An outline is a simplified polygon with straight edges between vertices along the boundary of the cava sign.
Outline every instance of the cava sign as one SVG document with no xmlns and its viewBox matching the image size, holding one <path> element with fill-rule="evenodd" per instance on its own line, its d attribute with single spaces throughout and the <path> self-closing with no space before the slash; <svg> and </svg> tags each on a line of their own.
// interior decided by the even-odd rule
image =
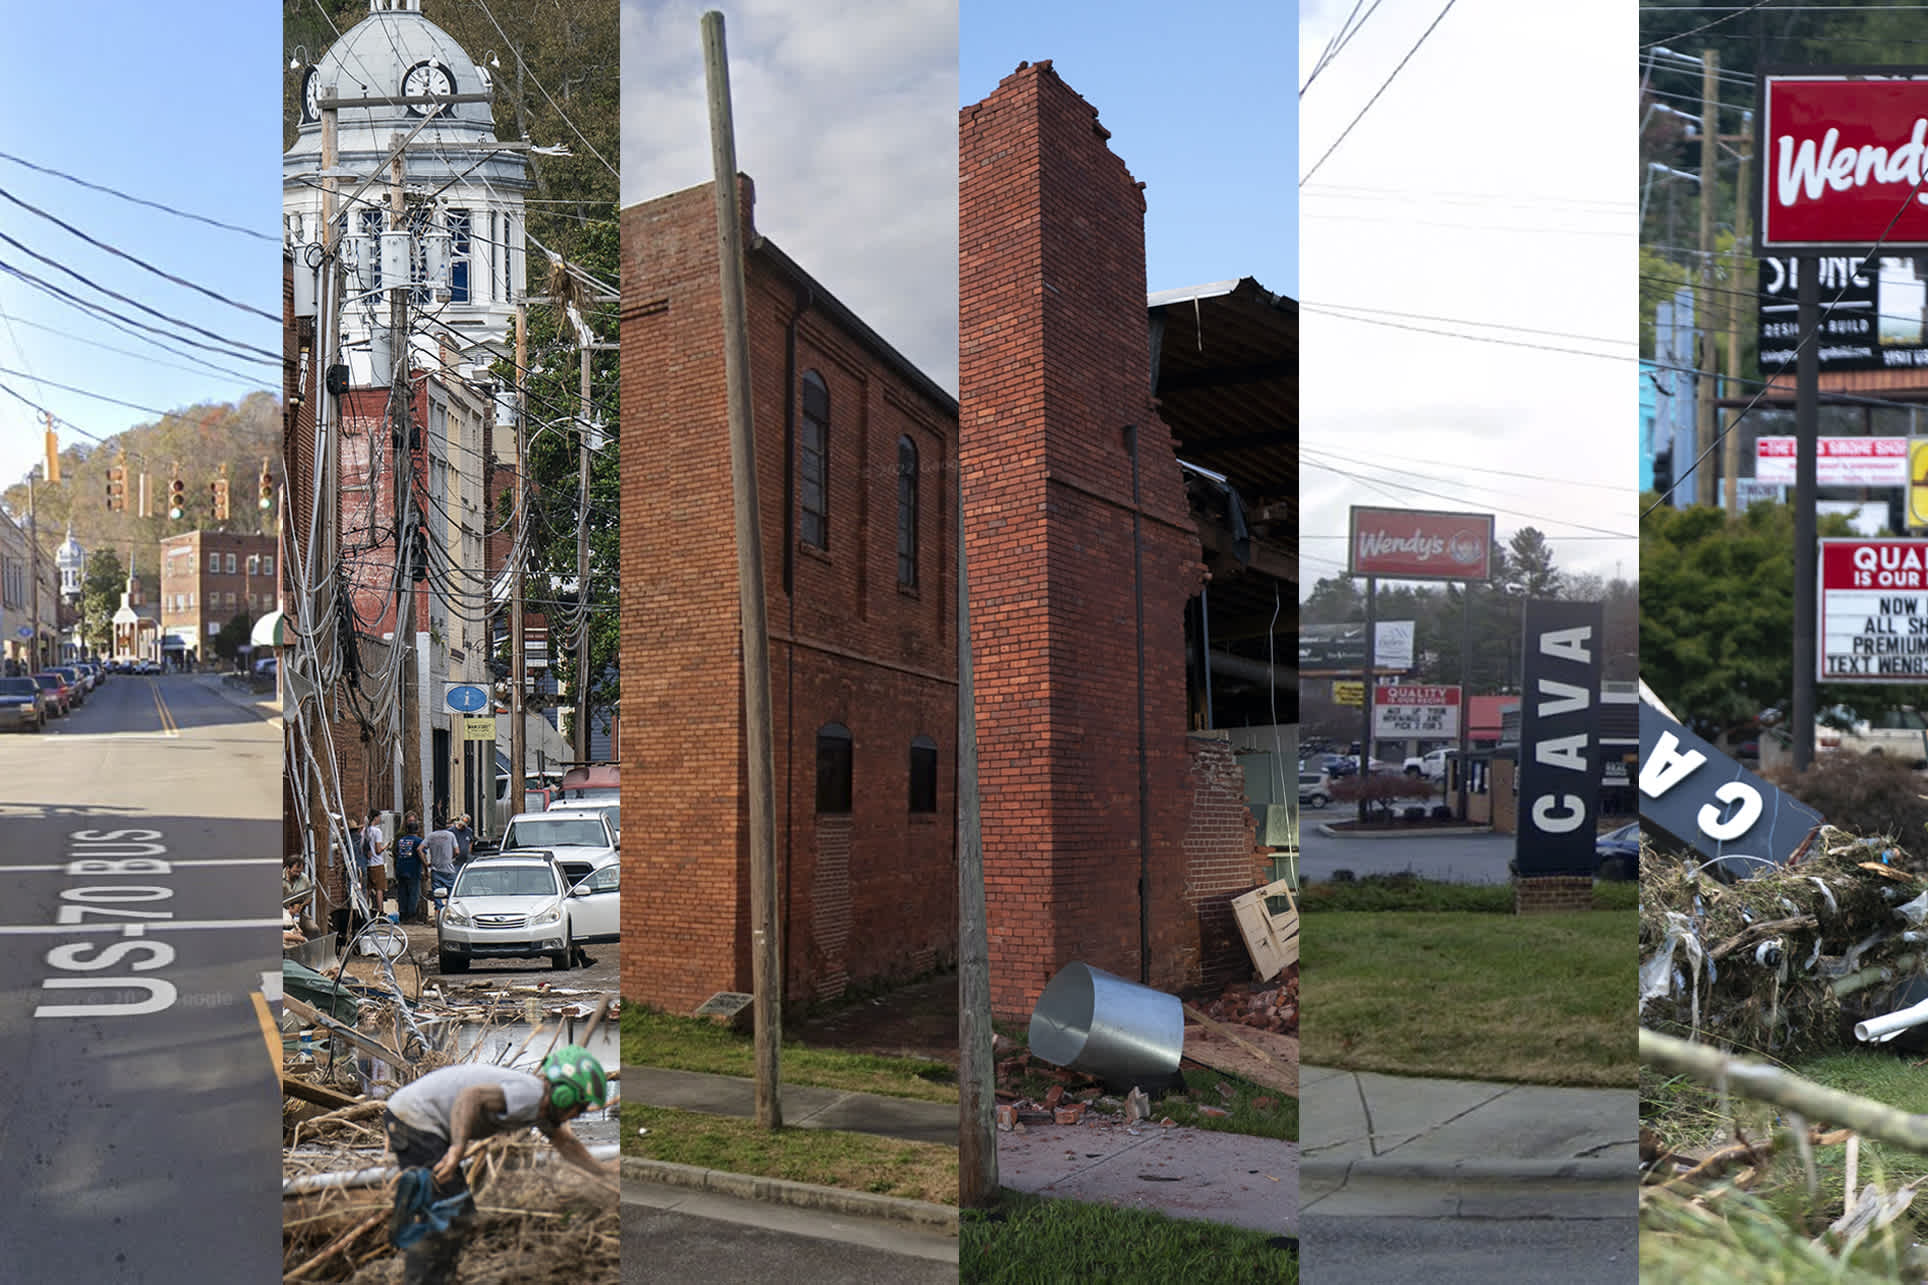
<svg viewBox="0 0 1928 1285">
<path fill-rule="evenodd" d="M 1750 857 L 1760 863 L 1787 864 L 1823 819 L 1818 813 L 1748 771 L 1701 738 L 1643 702 L 1640 711 L 1640 813 L 1642 826 L 1712 861 L 1724 857 Z"/>
<path fill-rule="evenodd" d="M 1524 605 L 1524 662 L 1518 783 L 1517 867 L 1521 877 L 1592 876 L 1596 867 L 1595 843 L 1601 779 L 1600 720 L 1601 641 L 1604 617 L 1602 604 L 1530 599 Z"/>
</svg>

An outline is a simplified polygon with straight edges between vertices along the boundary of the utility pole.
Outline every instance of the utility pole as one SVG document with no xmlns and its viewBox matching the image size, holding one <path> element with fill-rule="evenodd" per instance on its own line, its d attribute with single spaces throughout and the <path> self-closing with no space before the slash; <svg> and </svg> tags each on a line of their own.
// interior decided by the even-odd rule
<svg viewBox="0 0 1928 1285">
<path fill-rule="evenodd" d="M 1712 506 L 1716 501 L 1715 470 L 1710 454 L 1715 440 L 1714 374 L 1717 363 L 1716 334 L 1713 319 L 1721 313 L 1712 305 L 1714 208 L 1718 192 L 1717 155 L 1718 131 L 1718 55 L 1710 49 L 1703 52 L 1699 226 L 1698 232 L 1699 264 L 1697 310 L 1702 341 L 1697 347 L 1697 407 L 1695 495 L 1697 504 Z"/>
<path fill-rule="evenodd" d="M 709 106 L 719 253 L 741 621 L 748 794 L 748 825 L 754 1007 L 756 1123 L 764 1129 L 782 1127 L 779 1083 L 783 973 L 773 829 L 773 739 L 767 623 L 757 497 L 742 232 L 723 15 L 711 10 L 701 18 Z"/>
<path fill-rule="evenodd" d="M 30 650 L 30 673 L 38 672 L 42 666 L 41 621 L 39 606 L 38 545 L 34 482 L 39 466 L 35 466 L 27 475 L 29 529 L 31 598 L 30 604 L 31 622 L 33 634 Z"/>
<path fill-rule="evenodd" d="M 317 474 L 304 549 L 307 561 L 300 580 L 306 600 L 306 634 L 297 643 L 314 647 L 316 675 L 335 673 L 338 620 L 332 611 L 323 619 L 319 608 L 334 599 L 331 593 L 309 595 L 320 583 L 336 584 L 335 548 L 339 516 L 338 488 L 333 483 L 338 440 L 332 419 L 336 401 L 328 386 L 327 370 L 334 353 L 340 303 L 339 239 L 335 225 L 338 188 L 335 173 L 339 160 L 337 94 L 330 86 L 320 100 L 321 134 L 321 261 L 318 266 L 316 343 L 312 368 L 316 376 L 315 421 L 319 444 L 314 463 Z M 318 753 L 307 770 L 308 813 L 314 877 L 318 885 L 331 865 L 335 831 L 330 816 L 328 785 Z M 314 705 L 315 722 L 325 722 L 330 692 L 317 688 Z M 351 865 L 342 874 L 343 889 L 352 887 Z M 308 741 L 312 748 L 319 739 L 311 733 Z M 301 606 L 297 605 L 297 622 L 302 620 Z"/>
<path fill-rule="evenodd" d="M 526 660 L 524 629 L 525 524 L 527 497 L 526 390 L 527 372 L 527 299 L 517 303 L 515 364 L 516 380 L 516 493 L 512 531 L 510 599 L 510 714 L 511 720 L 510 763 L 510 815 L 522 811 L 526 795 L 526 716 L 525 712 Z"/>
<path fill-rule="evenodd" d="M 995 1064 L 989 981 L 988 934 L 974 709 L 974 674 L 970 635 L 969 586 L 963 515 L 961 467 L 957 470 L 957 608 L 958 690 L 957 777 L 959 901 L 959 1084 L 960 1102 L 958 1174 L 960 1208 L 985 1208 L 995 1201 L 999 1189 L 995 1121 Z"/>
<path fill-rule="evenodd" d="M 1738 268 L 1730 277 L 1728 298 L 1730 315 L 1727 336 L 1727 371 L 1730 377 L 1738 378 L 1741 371 L 1741 340 L 1740 329 L 1743 312 L 1740 291 L 1742 278 L 1738 269 L 1745 264 L 1743 256 L 1750 237 L 1749 225 L 1751 140 L 1744 131 L 1734 137 L 1740 148 L 1735 197 L 1736 206 L 1734 252 L 1730 259 Z M 1737 521 L 1740 516 L 1738 500 L 1738 477 L 1740 469 L 1740 434 L 1738 430 L 1740 415 L 1737 411 L 1723 438 L 1723 451 L 1726 505 L 1730 521 Z"/>
<path fill-rule="evenodd" d="M 383 279 L 390 296 L 390 347 L 393 363 L 390 403 L 394 448 L 394 513 L 398 543 L 398 564 L 408 565 L 414 552 L 412 493 L 414 454 L 410 439 L 408 307 L 413 275 L 404 271 L 399 282 Z M 398 676 L 401 724 L 399 808 L 405 813 L 422 813 L 419 689 L 414 677 L 417 658 L 413 626 L 415 583 L 411 576 L 400 576 L 398 582 L 392 660 L 402 667 Z M 390 171 L 390 230 L 408 232 L 404 185 L 405 141 L 398 137 L 394 143 Z"/>
<path fill-rule="evenodd" d="M 589 526 L 591 454 L 589 442 L 591 371 L 592 350 L 585 324 L 580 355 L 579 414 L 579 501 L 582 515 L 579 521 L 577 559 L 577 650 L 574 734 L 576 760 L 581 764 L 589 763 L 590 661 L 590 623 L 588 609 Z"/>
</svg>

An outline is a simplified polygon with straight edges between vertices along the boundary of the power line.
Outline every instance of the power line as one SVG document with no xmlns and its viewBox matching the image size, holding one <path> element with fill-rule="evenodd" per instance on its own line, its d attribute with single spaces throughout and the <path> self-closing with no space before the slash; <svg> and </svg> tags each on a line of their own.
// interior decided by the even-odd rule
<svg viewBox="0 0 1928 1285">
<path fill-rule="evenodd" d="M 1753 2 L 1700 25 L 1639 46 L 1643 50 L 1651 49 L 1661 45 L 1668 41 L 1676 41 L 1709 29 L 1765 6 L 1772 0 L 1753 0 Z"/>
<path fill-rule="evenodd" d="M 1456 0 L 1447 0 L 1445 6 L 1421 35 L 1419 39 L 1400 61 L 1379 88 L 1306 174 L 1299 181 L 1299 186 L 1303 187 L 1333 153 L 1376 102 L 1453 6 Z"/>
<path fill-rule="evenodd" d="M 1458 503 L 1473 503 L 1462 496 L 1432 491 L 1401 481 L 1399 492 L 1392 492 L 1374 479 L 1314 460 L 1307 460 L 1311 466 L 1359 482 L 1396 498 L 1403 499 L 1408 495 L 1417 494 Z M 1499 506 L 1489 506 L 1499 512 L 1537 522 L 1545 522 L 1600 534 L 1617 539 L 1638 541 L 1638 534 L 1628 535 L 1568 519 L 1539 515 Z"/>
<path fill-rule="evenodd" d="M 253 229 L 232 224 L 180 209 L 164 203 L 132 195 L 115 188 L 83 179 L 54 168 L 34 163 L 12 154 L 0 150 L 0 159 L 59 178 L 89 189 L 111 195 L 132 203 L 218 228 L 276 244 L 280 238 Z"/>
</svg>

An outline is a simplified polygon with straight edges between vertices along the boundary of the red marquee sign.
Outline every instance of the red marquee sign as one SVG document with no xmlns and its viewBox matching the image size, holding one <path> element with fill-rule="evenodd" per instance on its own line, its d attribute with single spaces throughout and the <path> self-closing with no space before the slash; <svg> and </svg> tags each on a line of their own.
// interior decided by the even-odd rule
<svg viewBox="0 0 1928 1285">
<path fill-rule="evenodd" d="M 1821 251 L 1880 246 L 1888 252 L 1928 247 L 1928 71 L 1894 69 L 1850 73 L 1832 68 L 1765 74 L 1755 142 L 1759 174 L 1757 251 L 1764 256 L 1791 251 Z"/>
<path fill-rule="evenodd" d="M 1353 506 L 1350 512 L 1348 573 L 1400 580 L 1438 580 L 1483 581 L 1490 578 L 1494 524 L 1493 515 L 1375 508 Z"/>
</svg>

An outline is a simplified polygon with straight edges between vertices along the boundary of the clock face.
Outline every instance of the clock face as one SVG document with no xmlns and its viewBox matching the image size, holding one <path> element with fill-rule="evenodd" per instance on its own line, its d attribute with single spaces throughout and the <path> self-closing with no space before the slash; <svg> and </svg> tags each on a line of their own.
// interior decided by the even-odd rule
<svg viewBox="0 0 1928 1285">
<path fill-rule="evenodd" d="M 319 95 L 318 68 L 310 67 L 304 75 L 302 94 L 302 105 L 303 121 L 314 122 L 319 119 Z"/>
<path fill-rule="evenodd" d="M 434 61 L 425 61 L 412 66 L 405 75 L 402 84 L 403 97 L 451 94 L 455 92 L 452 76 L 448 68 Z M 417 115 L 432 115 L 447 111 L 448 104 L 411 104 L 408 111 Z"/>
</svg>

